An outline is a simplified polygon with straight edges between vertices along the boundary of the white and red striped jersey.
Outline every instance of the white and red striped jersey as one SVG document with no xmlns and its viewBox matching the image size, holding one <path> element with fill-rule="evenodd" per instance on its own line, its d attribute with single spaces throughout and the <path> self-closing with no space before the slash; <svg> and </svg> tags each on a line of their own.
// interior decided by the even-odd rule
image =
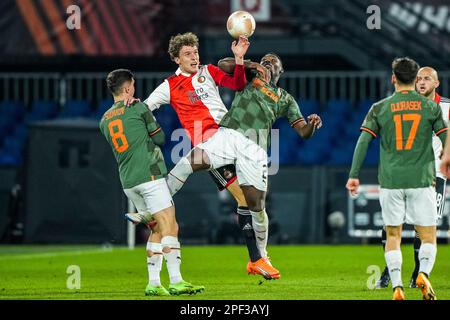
<svg viewBox="0 0 450 320">
<path fill-rule="evenodd" d="M 243 90 L 246 84 L 245 70 L 243 65 L 236 65 L 232 77 L 215 66 L 208 64 L 199 67 L 199 71 L 191 75 L 183 73 L 179 68 L 174 75 L 169 77 L 152 92 L 148 98 L 144 101 L 152 111 L 165 104 L 171 104 L 178 116 L 181 124 L 185 129 L 194 146 L 206 140 L 214 134 L 218 130 L 218 125 L 225 114 L 228 111 L 221 99 L 218 88 L 220 86 L 229 88 L 235 90 Z"/>
<path fill-rule="evenodd" d="M 433 133 L 433 141 L 432 139 L 434 153 L 435 155 L 436 175 L 441 178 L 446 179 L 445 175 L 442 174 L 440 170 L 440 157 L 443 147 L 440 139 Z M 450 99 L 441 96 L 436 93 L 434 101 L 440 106 L 445 124 L 448 126 L 450 121 Z"/>
</svg>

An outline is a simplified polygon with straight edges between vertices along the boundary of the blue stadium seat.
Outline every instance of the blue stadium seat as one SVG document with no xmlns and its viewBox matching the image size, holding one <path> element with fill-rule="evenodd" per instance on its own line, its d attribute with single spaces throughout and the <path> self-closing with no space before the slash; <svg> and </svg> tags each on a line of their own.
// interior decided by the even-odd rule
<svg viewBox="0 0 450 320">
<path fill-rule="evenodd" d="M 24 144 L 22 140 L 14 136 L 7 136 L 4 141 L 4 145 L 3 149 L 13 154 L 21 154 L 23 150 Z"/>
<path fill-rule="evenodd" d="M 114 103 L 115 102 L 111 99 L 107 99 L 100 101 L 100 102 L 95 110 L 92 112 L 90 117 L 94 119 L 100 120 L 103 115 L 107 110 L 111 108 Z"/>
<path fill-rule="evenodd" d="M 366 114 L 375 101 L 370 99 L 366 99 L 368 100 L 363 100 L 358 103 L 356 108 L 358 112 L 360 112 Z"/>
<path fill-rule="evenodd" d="M 351 107 L 352 109 L 352 105 L 349 100 L 345 100 L 335 99 L 336 100 L 332 100 L 328 101 L 325 107 L 325 110 L 334 114 L 338 114 L 341 113 L 345 114 L 350 111 Z"/>
<path fill-rule="evenodd" d="M 32 104 L 31 112 L 25 115 L 25 123 L 31 123 L 29 122 L 44 120 L 53 118 L 56 116 L 58 109 L 56 102 L 52 101 L 37 101 Z"/>
<path fill-rule="evenodd" d="M 312 165 L 317 165 L 325 163 L 328 159 L 331 147 L 331 144 L 329 140 L 328 141 L 325 135 L 319 137 L 315 136 L 305 142 L 302 147 L 297 149 L 297 155 L 296 159 L 298 163 Z"/>
<path fill-rule="evenodd" d="M 13 131 L 15 124 L 15 122 L 5 117 L 0 117 L 0 138 L 4 137 L 11 133 Z"/>
<path fill-rule="evenodd" d="M 353 154 L 355 144 L 351 144 L 347 141 L 342 141 L 340 144 L 336 145 L 330 155 L 330 157 L 328 161 L 328 164 L 333 165 L 351 165 Z"/>
<path fill-rule="evenodd" d="M 26 125 L 22 123 L 16 126 L 12 136 L 18 139 L 23 143 L 25 142 L 28 135 L 28 129 Z"/>
<path fill-rule="evenodd" d="M 64 107 L 60 113 L 59 112 L 58 118 L 73 118 L 88 117 L 91 110 L 88 102 L 83 100 L 70 100 L 68 101 L 67 101 Z"/>
<path fill-rule="evenodd" d="M 22 156 L 20 155 L 16 155 L 6 151 L 0 151 L 0 165 L 4 165 L 5 166 L 10 165 L 17 166 L 21 164 L 22 162 Z"/>
<path fill-rule="evenodd" d="M 299 104 L 300 110 L 303 116 L 306 117 L 311 114 L 316 113 L 316 114 L 320 114 L 320 105 L 316 100 L 304 99 L 306 100 L 300 99 L 298 99 L 297 102 Z"/>
<path fill-rule="evenodd" d="M 5 118 L 10 119 L 13 121 L 19 121 L 23 119 L 25 115 L 26 110 L 24 105 L 20 102 L 10 101 L 4 101 L 0 103 L 0 113 L 2 117 L 7 117 Z"/>
</svg>

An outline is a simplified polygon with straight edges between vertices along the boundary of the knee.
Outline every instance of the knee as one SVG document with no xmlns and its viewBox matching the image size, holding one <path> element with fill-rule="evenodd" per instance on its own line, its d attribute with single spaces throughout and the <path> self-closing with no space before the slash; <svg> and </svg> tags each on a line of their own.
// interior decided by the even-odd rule
<svg viewBox="0 0 450 320">
<path fill-rule="evenodd" d="M 386 229 L 386 233 L 388 238 L 399 240 L 401 239 L 401 229 L 399 228 L 395 228 L 389 227 L 387 228 Z"/>
<path fill-rule="evenodd" d="M 190 153 L 188 157 L 188 159 L 192 167 L 193 171 L 204 170 L 208 169 L 210 168 L 210 164 L 209 159 L 207 155 L 203 150 L 199 148 L 194 148 Z"/>
<path fill-rule="evenodd" d="M 260 212 L 264 210 L 265 208 L 263 199 L 259 197 L 257 197 L 253 199 L 247 199 L 247 204 L 250 211 L 256 212 Z"/>
</svg>

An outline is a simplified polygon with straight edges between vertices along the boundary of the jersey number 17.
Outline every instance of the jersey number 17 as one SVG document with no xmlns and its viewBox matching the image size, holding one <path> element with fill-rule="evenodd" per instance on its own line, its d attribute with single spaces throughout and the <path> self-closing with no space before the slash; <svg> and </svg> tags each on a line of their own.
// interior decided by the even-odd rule
<svg viewBox="0 0 450 320">
<path fill-rule="evenodd" d="M 396 141 L 396 150 L 409 150 L 411 149 L 415 139 L 421 118 L 421 114 L 398 114 L 393 117 L 395 123 Z M 412 121 L 412 127 L 406 142 L 406 144 L 403 148 L 403 121 Z"/>
</svg>

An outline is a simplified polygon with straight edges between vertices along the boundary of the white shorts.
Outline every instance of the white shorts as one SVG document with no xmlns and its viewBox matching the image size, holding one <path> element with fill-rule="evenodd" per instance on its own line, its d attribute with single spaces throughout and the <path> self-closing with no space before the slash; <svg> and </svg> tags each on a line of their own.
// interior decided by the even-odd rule
<svg viewBox="0 0 450 320">
<path fill-rule="evenodd" d="M 158 179 L 153 181 L 147 182 L 128 189 L 123 189 L 126 195 L 133 203 L 139 213 L 150 212 L 152 215 L 162 210 L 174 205 L 172 198 L 165 179 Z"/>
<path fill-rule="evenodd" d="M 399 189 L 390 189 L 380 188 L 380 202 L 382 210 L 382 215 L 385 226 L 399 226 L 405 223 L 420 226 L 436 226 L 437 216 L 436 192 L 434 187 L 430 186 L 425 188 Z"/>
<path fill-rule="evenodd" d="M 197 146 L 206 152 L 210 160 L 212 168 L 216 169 L 229 164 L 235 164 L 237 179 L 240 185 L 249 186 L 253 186 L 257 189 L 263 191 L 267 191 L 267 185 L 268 165 L 267 154 L 265 150 L 236 130 L 220 127 L 214 135 L 206 141 Z"/>
</svg>

